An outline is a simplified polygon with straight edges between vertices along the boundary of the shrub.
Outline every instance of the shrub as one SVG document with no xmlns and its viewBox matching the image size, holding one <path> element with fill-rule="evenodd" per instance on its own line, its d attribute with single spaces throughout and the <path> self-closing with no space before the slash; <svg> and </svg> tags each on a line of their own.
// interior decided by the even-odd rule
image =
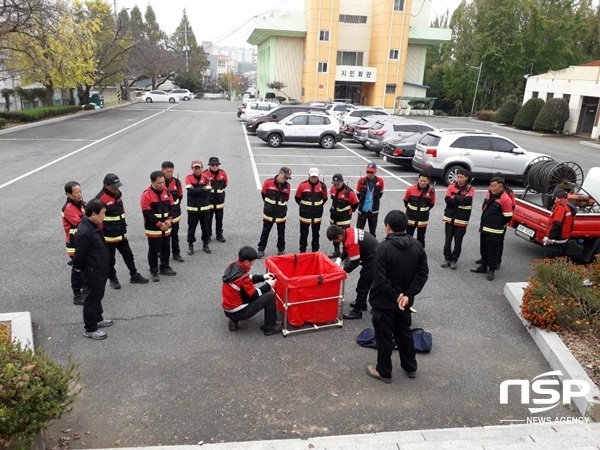
<svg viewBox="0 0 600 450">
<path fill-rule="evenodd" d="M 71 105 L 63 105 L 54 107 L 38 108 L 18 111 L 0 112 L 0 117 L 10 122 L 31 122 L 47 118 L 75 113 L 80 111 L 80 107 Z"/>
<path fill-rule="evenodd" d="M 493 121 L 496 114 L 496 112 L 491 110 L 483 110 L 481 111 L 477 111 L 474 115 L 478 120 L 485 121 Z"/>
<path fill-rule="evenodd" d="M 562 98 L 552 98 L 546 102 L 546 103 L 539 113 L 534 123 L 533 128 L 535 130 L 545 132 L 563 132 L 566 121 L 569 119 L 569 109 L 568 102 Z"/>
<path fill-rule="evenodd" d="M 76 394 L 72 389 L 79 379 L 76 365 L 70 362 L 65 367 L 52 361 L 48 354 L 40 351 L 35 353 L 28 348 L 23 348 L 20 343 L 12 342 L 4 336 L 0 341 L 0 366 L 2 370 L 0 374 L 0 446 L 10 446 L 12 442 L 32 439 L 36 432 L 46 427 L 48 422 L 59 417 L 67 410 L 74 400 Z"/>
<path fill-rule="evenodd" d="M 83 106 L 83 110 L 94 110 L 96 109 L 96 105 L 92 103 L 90 103 Z"/>
<path fill-rule="evenodd" d="M 0 129 L 4 128 L 8 122 L 6 119 L 0 118 Z"/>
<path fill-rule="evenodd" d="M 286 102 L 287 99 L 288 101 L 287 97 L 283 96 L 277 96 L 276 99 L 280 102 L 278 103 L 282 103 Z"/>
<path fill-rule="evenodd" d="M 512 124 L 517 114 L 520 109 L 520 104 L 515 100 L 507 100 L 503 105 L 494 120 L 499 123 L 502 123 L 508 125 Z"/>
<path fill-rule="evenodd" d="M 531 130 L 538 115 L 545 103 L 543 99 L 537 98 L 531 98 L 522 106 L 517 114 L 514 119 L 513 124 L 516 128 L 527 130 Z"/>
<path fill-rule="evenodd" d="M 583 331 L 588 330 L 598 334 L 600 330 L 600 258 L 588 266 L 575 265 L 566 258 L 547 259 L 534 262 L 534 272 L 524 293 L 520 314 L 534 326 L 554 331 L 565 329 L 573 331 Z M 583 280 L 590 280 L 594 285 L 588 286 L 583 284 Z"/>
</svg>

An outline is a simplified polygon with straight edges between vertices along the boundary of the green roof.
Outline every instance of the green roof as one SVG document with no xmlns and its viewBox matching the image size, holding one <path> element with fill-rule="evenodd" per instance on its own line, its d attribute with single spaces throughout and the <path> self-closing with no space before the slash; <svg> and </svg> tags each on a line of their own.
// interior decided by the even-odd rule
<svg viewBox="0 0 600 450">
<path fill-rule="evenodd" d="M 450 41 L 452 33 L 451 29 L 439 28 L 415 27 L 410 27 L 409 36 L 409 44 L 426 45 L 435 45 L 446 41 Z"/>
<path fill-rule="evenodd" d="M 264 18 L 256 18 L 253 31 L 247 40 L 248 43 L 252 45 L 259 45 L 267 39 L 273 36 L 296 37 L 305 37 L 307 32 L 307 21 L 303 19 L 286 19 Z"/>
</svg>

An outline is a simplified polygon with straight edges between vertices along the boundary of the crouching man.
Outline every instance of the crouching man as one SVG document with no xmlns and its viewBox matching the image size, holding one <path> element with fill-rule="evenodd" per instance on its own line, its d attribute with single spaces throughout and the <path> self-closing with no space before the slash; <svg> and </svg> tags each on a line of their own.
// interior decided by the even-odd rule
<svg viewBox="0 0 600 450">
<path fill-rule="evenodd" d="M 229 331 L 238 331 L 238 322 L 252 317 L 264 309 L 264 323 L 261 328 L 266 336 L 272 335 L 281 332 L 282 324 L 277 319 L 275 300 L 275 295 L 271 290 L 276 281 L 273 275 L 269 273 L 262 275 L 250 275 L 249 271 L 258 257 L 257 251 L 251 247 L 247 246 L 240 248 L 237 260 L 228 266 L 222 278 L 222 305 L 225 315 L 230 319 L 229 326 Z M 253 284 L 266 282 L 257 290 Z"/>
</svg>

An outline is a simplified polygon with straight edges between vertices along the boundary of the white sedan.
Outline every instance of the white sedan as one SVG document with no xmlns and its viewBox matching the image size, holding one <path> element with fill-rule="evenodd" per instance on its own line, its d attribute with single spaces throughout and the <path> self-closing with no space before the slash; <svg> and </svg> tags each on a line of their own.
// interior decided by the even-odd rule
<svg viewBox="0 0 600 450">
<path fill-rule="evenodd" d="M 179 98 L 166 92 L 158 90 L 154 90 L 146 93 L 141 96 L 141 100 L 149 103 L 156 102 L 166 102 L 175 103 L 179 102 Z"/>
</svg>

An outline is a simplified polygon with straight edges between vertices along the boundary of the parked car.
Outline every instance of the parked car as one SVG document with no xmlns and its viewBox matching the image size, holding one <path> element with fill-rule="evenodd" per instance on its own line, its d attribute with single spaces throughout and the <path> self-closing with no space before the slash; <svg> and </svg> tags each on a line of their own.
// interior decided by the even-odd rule
<svg viewBox="0 0 600 450">
<path fill-rule="evenodd" d="M 418 171 L 427 170 L 435 177 L 441 178 L 444 183 L 448 185 L 456 181 L 456 173 L 458 169 L 464 168 L 470 171 L 475 178 L 491 179 L 493 173 L 501 172 L 505 178 L 522 180 L 533 160 L 542 156 L 550 158 L 546 155 L 526 150 L 511 140 L 494 133 L 475 130 L 469 131 L 457 131 L 441 130 L 436 132 L 429 132 L 417 143 L 412 165 Z"/>
<path fill-rule="evenodd" d="M 378 120 L 368 131 L 368 138 L 365 142 L 365 147 L 377 153 L 382 149 L 384 140 L 396 139 L 398 137 L 405 137 L 418 132 L 434 131 L 436 128 L 426 123 L 403 118 L 386 118 L 387 120 Z"/>
<path fill-rule="evenodd" d="M 379 155 L 383 160 L 389 163 L 402 166 L 406 168 L 413 169 L 412 162 L 414 156 L 416 145 L 423 137 L 425 133 L 415 133 L 401 139 L 400 137 L 385 141 L 382 149 Z"/>
<path fill-rule="evenodd" d="M 157 90 L 153 90 L 146 93 L 141 96 L 141 100 L 149 103 L 156 102 L 166 102 L 175 103 L 179 102 L 179 98 L 164 91 Z"/>
<path fill-rule="evenodd" d="M 352 138 L 354 131 L 354 126 L 360 119 L 364 117 L 380 115 L 381 116 L 389 116 L 391 115 L 382 109 L 368 108 L 361 108 L 348 111 L 340 116 L 340 123 L 342 127 L 342 132 L 344 137 Z"/>
<path fill-rule="evenodd" d="M 332 103 L 326 105 L 325 108 L 326 112 L 336 117 L 340 117 L 344 113 L 358 108 L 352 104 L 344 103 Z"/>
<path fill-rule="evenodd" d="M 280 106 L 278 103 L 270 102 L 248 102 L 245 107 L 242 108 L 241 112 L 240 117 L 242 121 L 246 121 L 250 118 L 256 116 L 265 114 L 269 111 Z"/>
<path fill-rule="evenodd" d="M 336 118 L 324 113 L 298 112 L 286 117 L 278 122 L 262 123 L 257 130 L 257 136 L 272 147 L 278 147 L 285 142 L 318 143 L 322 148 L 327 149 L 332 148 L 336 143 L 341 141 L 340 126 Z"/>
<path fill-rule="evenodd" d="M 175 96 L 179 98 L 179 100 L 188 101 L 195 98 L 195 94 L 190 91 L 187 89 L 173 89 L 168 93 Z"/>
<path fill-rule="evenodd" d="M 378 115 L 374 116 L 370 116 L 364 117 L 358 120 L 352 127 L 354 130 L 352 137 L 353 141 L 362 144 L 366 148 L 365 142 L 368 138 L 368 131 L 377 121 L 381 120 L 381 116 Z"/>
<path fill-rule="evenodd" d="M 324 112 L 323 108 L 300 105 L 291 105 L 289 106 L 280 106 L 270 111 L 266 115 L 251 117 L 246 123 L 246 128 L 247 132 L 255 133 L 259 125 L 269 122 L 277 122 L 290 115 L 297 112 Z"/>
</svg>

